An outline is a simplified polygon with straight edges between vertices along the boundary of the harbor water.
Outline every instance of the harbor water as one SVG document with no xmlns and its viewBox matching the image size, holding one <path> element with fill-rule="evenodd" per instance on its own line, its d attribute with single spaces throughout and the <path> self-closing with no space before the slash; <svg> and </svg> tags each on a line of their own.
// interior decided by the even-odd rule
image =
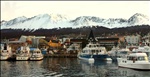
<svg viewBox="0 0 150 77">
<path fill-rule="evenodd" d="M 150 71 L 143 71 L 133 70 L 131 69 L 118 67 L 116 62 L 109 62 L 97 60 L 94 63 L 90 63 L 86 61 L 81 60 L 77 58 L 44 58 L 43 60 L 39 61 L 0 61 L 1 69 L 1 77 L 150 77 Z"/>
</svg>

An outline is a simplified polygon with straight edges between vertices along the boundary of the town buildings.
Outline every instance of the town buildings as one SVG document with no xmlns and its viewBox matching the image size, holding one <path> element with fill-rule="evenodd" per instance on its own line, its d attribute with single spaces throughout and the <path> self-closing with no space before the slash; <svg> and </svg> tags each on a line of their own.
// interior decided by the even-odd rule
<svg viewBox="0 0 150 77">
<path fill-rule="evenodd" d="M 149 46 L 150 46 L 150 32 L 142 38 L 142 42 Z"/>
<path fill-rule="evenodd" d="M 131 35 L 125 36 L 125 42 L 126 42 L 128 46 L 135 45 L 133 46 L 138 46 L 141 41 L 141 36 L 137 34 L 138 35 Z"/>
</svg>

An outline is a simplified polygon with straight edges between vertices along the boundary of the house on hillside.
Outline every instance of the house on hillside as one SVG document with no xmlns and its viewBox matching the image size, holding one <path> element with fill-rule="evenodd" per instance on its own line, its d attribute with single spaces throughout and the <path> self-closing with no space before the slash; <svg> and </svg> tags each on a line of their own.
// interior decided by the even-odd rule
<svg viewBox="0 0 150 77">
<path fill-rule="evenodd" d="M 139 35 L 127 35 L 129 36 L 125 36 L 125 40 L 126 40 L 128 46 L 132 45 L 137 46 L 138 46 L 141 41 L 141 36 Z"/>
<path fill-rule="evenodd" d="M 150 46 L 150 33 L 149 33 L 142 38 L 142 42 L 149 46 Z"/>
</svg>

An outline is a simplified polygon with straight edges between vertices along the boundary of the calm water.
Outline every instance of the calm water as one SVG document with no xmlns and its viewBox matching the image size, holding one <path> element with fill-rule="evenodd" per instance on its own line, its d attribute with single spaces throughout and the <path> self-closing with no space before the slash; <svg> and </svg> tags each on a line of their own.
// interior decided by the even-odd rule
<svg viewBox="0 0 150 77">
<path fill-rule="evenodd" d="M 150 71 L 140 71 L 124 68 L 119 68 L 117 65 L 117 63 L 109 63 L 102 61 L 96 61 L 96 62 L 91 64 L 85 61 L 77 59 L 78 58 L 45 58 L 44 60 L 40 61 L 1 61 L 1 77 L 150 77 Z"/>
</svg>

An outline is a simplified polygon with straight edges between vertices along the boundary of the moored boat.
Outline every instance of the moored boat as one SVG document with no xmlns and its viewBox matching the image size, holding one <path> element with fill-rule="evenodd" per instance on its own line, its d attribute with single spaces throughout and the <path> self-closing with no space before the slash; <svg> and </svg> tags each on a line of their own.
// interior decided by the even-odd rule
<svg viewBox="0 0 150 77">
<path fill-rule="evenodd" d="M 21 47 L 16 56 L 16 60 L 29 60 L 30 56 L 31 56 L 30 51 L 30 50 L 29 46 L 25 45 L 27 46 L 21 46 Z"/>
<path fill-rule="evenodd" d="M 98 60 L 96 59 L 102 60 L 111 61 L 113 60 L 109 57 L 105 47 L 102 47 L 98 45 L 100 44 L 89 42 L 91 43 L 87 44 L 85 48 L 84 47 L 82 51 L 78 53 L 78 58 L 80 59 L 87 60 L 91 60 L 89 61 L 94 60 Z"/>
<path fill-rule="evenodd" d="M 150 62 L 150 47 L 148 46 L 138 46 L 138 47 L 133 49 L 132 52 L 135 53 L 141 52 L 146 53 L 149 59 Z"/>
<path fill-rule="evenodd" d="M 118 62 L 118 66 L 121 67 L 129 68 L 137 70 L 150 70 L 150 62 L 148 60 L 147 54 L 145 53 L 132 53 L 126 56 L 127 57 L 117 58 Z"/>
<path fill-rule="evenodd" d="M 1 44 L 1 48 L 0 57 L 1 55 L 0 60 L 6 60 L 10 59 L 12 55 L 11 50 L 11 48 L 8 44 L 4 43 L 5 44 Z"/>
<path fill-rule="evenodd" d="M 41 50 L 39 48 L 35 48 L 37 49 L 34 49 L 31 55 L 30 60 L 42 60 L 44 58 L 42 52 L 41 54 Z"/>
</svg>

